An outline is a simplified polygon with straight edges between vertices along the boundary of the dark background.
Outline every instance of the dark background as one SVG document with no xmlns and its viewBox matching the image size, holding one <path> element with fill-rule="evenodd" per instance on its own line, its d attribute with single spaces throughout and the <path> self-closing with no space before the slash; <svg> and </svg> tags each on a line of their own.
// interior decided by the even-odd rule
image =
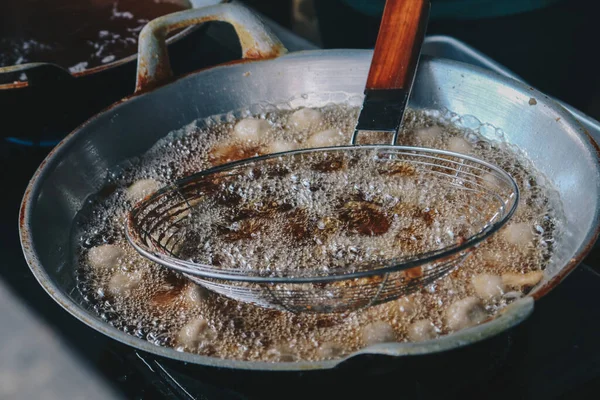
<svg viewBox="0 0 600 400">
<path fill-rule="evenodd" d="M 600 2 L 593 0 L 562 0 L 555 4 L 539 10 L 497 18 L 484 18 L 475 20 L 453 19 L 429 21 L 427 34 L 449 35 L 470 45 L 511 70 L 538 89 L 575 107 L 595 118 L 600 120 L 600 78 L 597 52 L 600 33 L 597 20 L 600 13 Z M 243 0 L 250 5 L 279 23 L 325 48 L 373 48 L 381 19 L 363 15 L 339 0 Z"/>
</svg>

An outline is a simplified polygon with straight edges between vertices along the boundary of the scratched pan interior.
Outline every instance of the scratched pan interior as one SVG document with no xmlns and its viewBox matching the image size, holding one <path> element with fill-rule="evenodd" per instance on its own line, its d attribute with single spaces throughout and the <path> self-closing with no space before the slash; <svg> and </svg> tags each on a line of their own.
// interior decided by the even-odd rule
<svg viewBox="0 0 600 400">
<path fill-rule="evenodd" d="M 97 317 L 84 303 L 75 287 L 74 273 L 68 246 L 72 220 L 88 196 L 98 191 L 105 182 L 107 170 L 124 161 L 143 153 L 170 131 L 178 129 L 196 119 L 262 103 L 277 104 L 291 101 L 294 106 L 318 106 L 350 96 L 361 98 L 373 52 L 365 50 L 329 50 L 294 53 L 271 60 L 222 66 L 189 75 L 148 93 L 135 96 L 99 114 L 71 134 L 49 155 L 32 180 L 23 201 L 21 212 L 21 237 L 25 255 L 35 276 L 52 297 L 75 316 L 95 329 L 133 347 L 165 357 L 197 364 L 257 370 L 299 370 L 332 368 L 341 361 L 282 363 L 245 362 L 194 355 L 156 346 L 117 330 Z M 369 347 L 349 357 L 370 353 L 398 356 L 434 353 L 466 345 L 498 334 L 525 319 L 533 310 L 533 299 L 545 294 L 579 263 L 597 237 L 600 184 L 596 146 L 570 114 L 544 95 L 520 83 L 469 65 L 446 60 L 422 57 L 410 102 L 413 108 L 448 109 L 462 115 L 469 114 L 504 130 L 509 141 L 519 146 L 559 190 L 566 216 L 565 234 L 558 238 L 561 251 L 547 269 L 544 281 L 528 296 L 509 307 L 500 317 L 476 327 L 427 342 L 386 344 Z"/>
</svg>

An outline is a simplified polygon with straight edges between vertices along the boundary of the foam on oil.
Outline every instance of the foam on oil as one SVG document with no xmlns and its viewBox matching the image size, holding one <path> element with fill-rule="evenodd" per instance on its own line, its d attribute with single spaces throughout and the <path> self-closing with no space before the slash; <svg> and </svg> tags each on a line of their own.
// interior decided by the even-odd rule
<svg viewBox="0 0 600 400">
<path fill-rule="evenodd" d="M 531 289 L 532 284 L 515 282 L 514 277 L 543 270 L 556 250 L 553 239 L 560 227 L 561 214 L 557 195 L 518 150 L 502 141 L 503 132 L 468 116 L 463 118 L 452 113 L 408 111 L 399 144 L 439 148 L 467 153 L 500 166 L 512 175 L 519 185 L 521 195 L 519 206 L 508 227 L 485 243 L 453 273 L 407 297 L 367 309 L 339 315 L 297 315 L 242 303 L 207 292 L 181 276 L 143 258 L 131 248 L 124 235 L 124 218 L 135 201 L 128 189 L 133 183 L 143 179 L 151 179 L 162 185 L 220 163 L 281 149 L 314 147 L 316 142 L 332 145 L 348 144 L 358 113 L 357 108 L 331 104 L 318 110 L 319 114 L 300 119 L 291 111 L 272 111 L 254 116 L 268 122 L 269 128 L 256 136 L 251 131 L 235 132 L 237 118 L 231 116 L 200 121 L 170 134 L 140 158 L 110 173 L 104 190 L 88 202 L 77 218 L 74 237 L 80 290 L 101 317 L 121 330 L 159 345 L 173 347 L 179 350 L 231 359 L 279 361 L 310 360 L 340 357 L 377 341 L 409 341 L 446 334 L 461 327 L 460 319 L 494 315 L 503 307 Z M 326 249 L 318 265 L 324 265 L 338 254 L 349 254 L 358 247 L 371 247 L 389 250 L 391 238 L 399 228 L 391 221 L 391 234 L 338 237 L 334 247 L 337 251 L 327 251 L 327 245 L 311 242 Z M 295 244 L 293 238 L 276 243 L 277 251 L 254 249 L 251 240 L 233 243 L 214 238 L 210 247 L 239 253 L 229 259 L 233 264 L 249 257 L 281 256 L 281 252 Z M 114 263 L 91 262 L 90 249 L 109 244 L 120 250 Z M 473 277 L 493 276 L 485 282 L 504 282 L 496 295 L 489 295 L 473 282 Z M 325 226 L 325 217 L 336 212 L 323 207 L 313 209 L 316 231 Z M 222 219 L 218 212 L 207 210 L 203 218 Z M 310 199 L 291 194 L 289 200 L 298 203 Z M 289 222 L 289 217 L 276 221 L 283 226 Z"/>
</svg>

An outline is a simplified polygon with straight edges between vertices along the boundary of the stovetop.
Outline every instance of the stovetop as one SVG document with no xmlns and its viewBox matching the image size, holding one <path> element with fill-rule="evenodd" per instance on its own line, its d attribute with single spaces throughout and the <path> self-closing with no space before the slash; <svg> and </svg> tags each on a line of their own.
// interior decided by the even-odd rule
<svg viewBox="0 0 600 400">
<path fill-rule="evenodd" d="M 383 358 L 358 360 L 336 370 L 324 373 L 253 373 L 187 365 L 136 351 L 102 335 L 76 320 L 48 297 L 31 273 L 22 256 L 17 229 L 18 207 L 27 182 L 49 149 L 4 142 L 0 148 L 0 167 L 4 175 L 3 205 L 0 209 L 0 250 L 3 257 L 0 279 L 9 285 L 19 298 L 39 315 L 83 361 L 84 365 L 127 398 L 142 399 L 245 399 L 327 397 L 381 397 L 392 394 L 409 398 L 477 398 L 576 399 L 597 398 L 600 388 L 600 311 L 596 306 L 600 301 L 600 262 L 594 253 L 561 284 L 551 293 L 537 303 L 534 315 L 509 334 L 489 339 L 491 345 L 471 346 L 451 354 L 402 360 Z"/>
</svg>

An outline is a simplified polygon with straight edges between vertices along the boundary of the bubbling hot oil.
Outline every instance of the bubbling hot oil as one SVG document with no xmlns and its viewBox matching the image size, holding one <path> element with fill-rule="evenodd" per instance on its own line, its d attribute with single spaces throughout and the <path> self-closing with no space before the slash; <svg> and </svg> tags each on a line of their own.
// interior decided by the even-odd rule
<svg viewBox="0 0 600 400">
<path fill-rule="evenodd" d="M 124 232 L 126 214 L 136 200 L 128 189 L 136 181 L 151 180 L 163 185 L 193 173 L 221 163 L 260 154 L 297 148 L 348 144 L 359 109 L 340 105 L 332 105 L 313 111 L 279 111 L 255 116 L 267 124 L 253 122 L 236 126 L 237 119 L 207 120 L 190 125 L 160 141 L 144 156 L 110 173 L 106 187 L 88 202 L 77 218 L 74 232 L 79 288 L 98 314 L 109 323 L 126 332 L 161 346 L 167 346 L 183 351 L 230 359 L 277 361 L 313 360 L 339 358 L 370 344 L 385 341 L 405 341 L 430 339 L 480 322 L 494 315 L 511 301 L 527 293 L 539 280 L 555 249 L 553 238 L 560 226 L 560 209 L 557 195 L 518 151 L 502 141 L 502 131 L 449 113 L 408 111 L 399 144 L 439 148 L 470 154 L 500 166 L 513 176 L 519 185 L 521 196 L 519 206 L 509 225 L 486 242 L 457 269 L 447 276 L 409 296 L 367 309 L 333 315 L 292 314 L 239 302 L 208 292 L 179 275 L 143 258 L 128 244 Z M 99 252 L 99 247 L 113 245 L 106 254 Z M 349 241 L 341 246 L 348 250 L 357 244 Z"/>
<path fill-rule="evenodd" d="M 193 185 L 188 185 L 160 199 L 161 207 L 171 207 L 177 228 L 173 229 L 173 221 L 161 213 L 141 211 L 139 221 L 150 228 L 151 232 L 171 254 L 219 269 L 243 270 L 254 273 L 260 271 L 261 275 L 307 276 L 326 275 L 368 270 L 393 260 L 397 262 L 459 243 L 483 229 L 506 203 L 496 199 L 502 196 L 506 199 L 513 193 L 511 188 L 489 185 L 487 181 L 495 180 L 500 184 L 500 178 L 480 166 L 469 165 L 464 159 L 439 158 L 436 162 L 428 152 L 417 155 L 411 153 L 360 148 L 322 151 L 268 159 L 221 173 L 198 178 Z M 456 165 L 461 167 L 462 185 L 457 184 Z M 188 198 L 182 209 L 182 194 Z M 482 187 L 495 193 L 489 195 Z M 156 203 L 152 202 L 149 208 L 154 209 Z"/>
</svg>

